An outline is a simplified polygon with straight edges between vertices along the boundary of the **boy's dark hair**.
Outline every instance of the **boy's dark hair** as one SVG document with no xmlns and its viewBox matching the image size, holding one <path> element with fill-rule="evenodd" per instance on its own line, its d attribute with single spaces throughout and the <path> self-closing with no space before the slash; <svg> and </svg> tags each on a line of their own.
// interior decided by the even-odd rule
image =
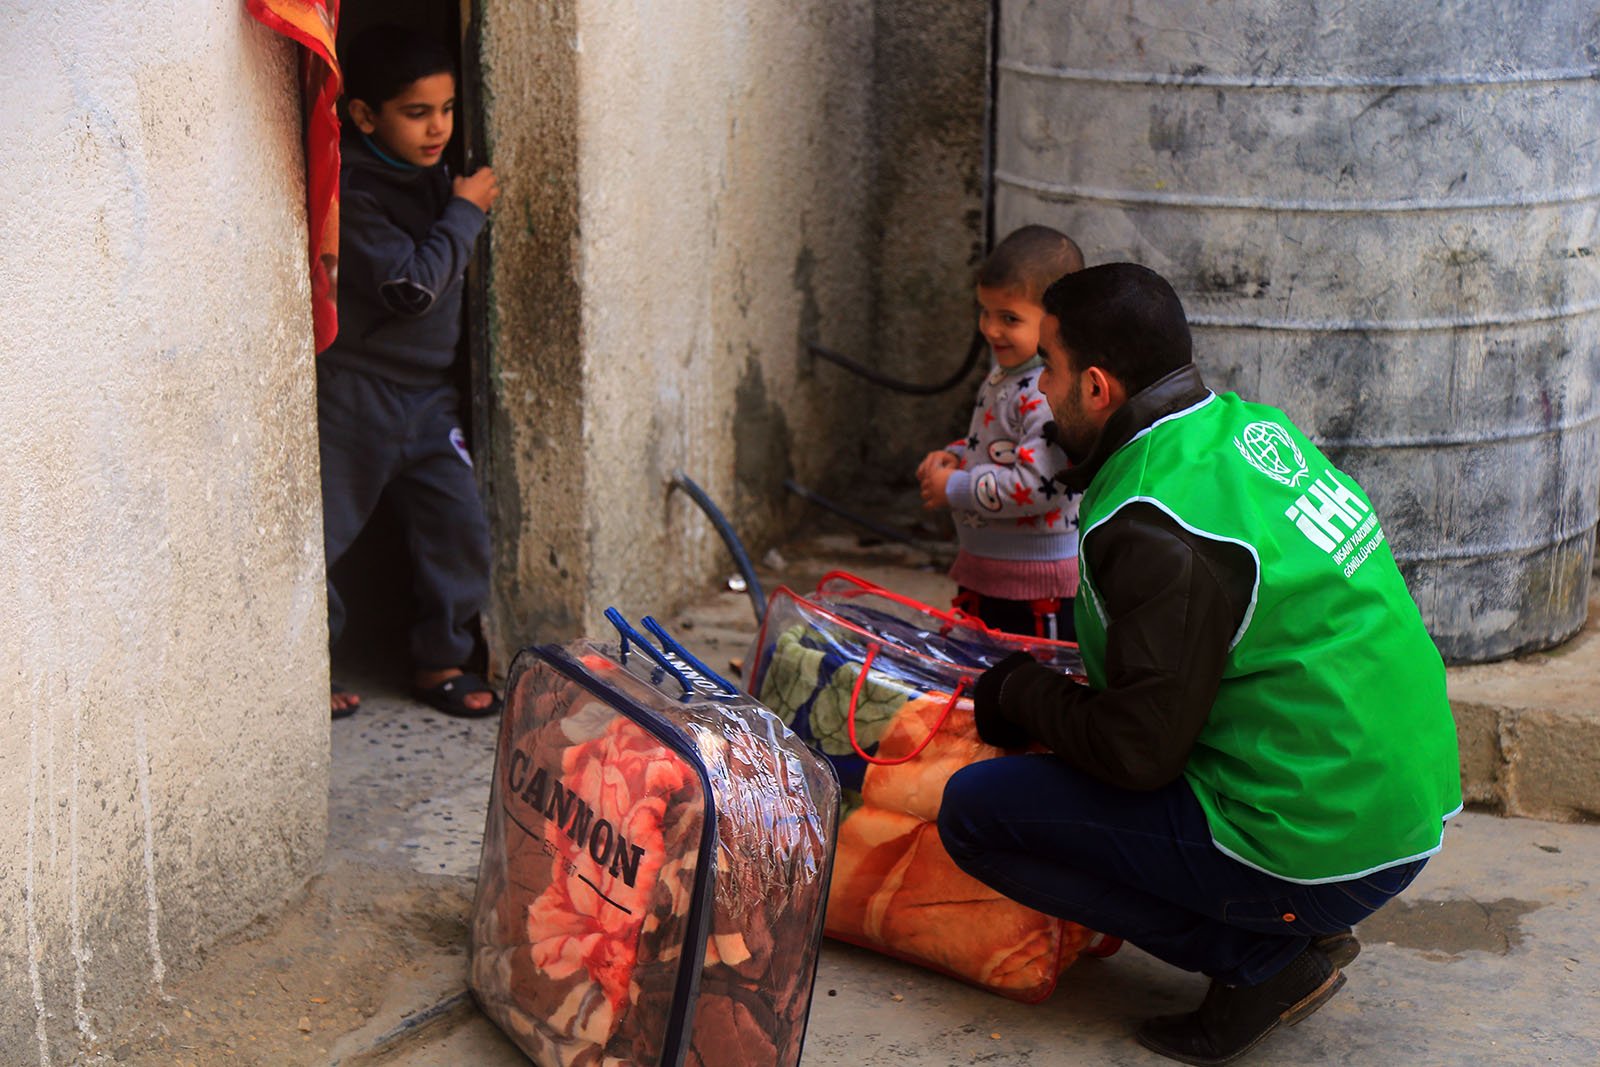
<svg viewBox="0 0 1600 1067">
<path fill-rule="evenodd" d="M 378 25 L 362 31 L 347 46 L 341 60 L 346 100 L 359 99 L 375 110 L 402 93 L 412 83 L 422 78 L 441 73 L 456 74 L 452 55 L 441 43 L 413 29 L 395 25 Z"/>
<path fill-rule="evenodd" d="M 1049 284 L 1066 274 L 1083 269 L 1084 261 L 1081 250 L 1071 238 L 1052 228 L 1040 225 L 1028 225 L 1009 233 L 991 252 L 978 272 L 977 285 L 984 288 L 1022 291 L 1029 300 L 1038 302 Z"/>
<path fill-rule="evenodd" d="M 1168 282 L 1153 270 L 1131 262 L 1099 265 L 1060 278 L 1045 290 L 1042 305 L 1060 324 L 1060 339 L 1073 354 L 1080 372 L 1097 365 L 1114 375 L 1132 395 L 1192 361 L 1192 340 L 1187 319 L 1178 296 Z"/>
</svg>

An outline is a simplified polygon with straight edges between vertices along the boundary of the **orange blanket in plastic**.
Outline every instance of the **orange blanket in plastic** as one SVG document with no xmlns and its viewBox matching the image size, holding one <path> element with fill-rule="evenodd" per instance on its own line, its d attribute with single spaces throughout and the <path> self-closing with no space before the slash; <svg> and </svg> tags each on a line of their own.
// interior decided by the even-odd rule
<svg viewBox="0 0 1600 1067">
<path fill-rule="evenodd" d="M 1061 971 L 1073 961 L 1094 934 L 1083 927 L 1043 914 L 1005 897 L 958 869 L 943 847 L 934 824 L 946 781 L 961 767 L 1002 753 L 978 740 L 970 701 L 960 700 L 917 757 L 895 765 L 874 764 L 866 771 L 861 805 L 849 813 L 841 824 L 824 931 L 830 936 L 924 965 L 1018 1000 L 1036 1002 L 1049 996 Z M 876 758 L 894 760 L 916 751 L 949 703 L 949 694 L 932 693 L 908 702 L 895 715 L 880 743 Z"/>
</svg>

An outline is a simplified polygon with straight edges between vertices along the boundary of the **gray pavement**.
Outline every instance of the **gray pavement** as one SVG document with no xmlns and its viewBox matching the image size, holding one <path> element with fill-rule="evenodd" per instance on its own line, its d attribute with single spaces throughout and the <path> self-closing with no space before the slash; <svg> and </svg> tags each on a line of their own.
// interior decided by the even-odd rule
<svg viewBox="0 0 1600 1067">
<path fill-rule="evenodd" d="M 1270 1039 L 1245 1062 L 1266 1065 L 1591 1065 L 1600 1062 L 1600 975 L 1593 872 L 1600 869 L 1600 829 L 1468 813 L 1450 828 L 1446 847 L 1407 894 L 1361 926 L 1364 949 L 1341 993 L 1313 1018 Z M 1053 996 L 1042 1005 L 1020 1005 L 864 951 L 825 941 L 803 1062 L 808 1067 L 859 1065 L 1031 1064 L 1035 1067 L 1146 1067 L 1167 1062 L 1132 1042 L 1132 1029 L 1147 1015 L 1187 1009 L 1203 994 L 1204 982 L 1127 948 L 1110 960 L 1083 960 L 1065 973 Z M 527 1063 L 473 1008 L 465 1006 L 434 1032 L 424 1029 L 369 1062 L 424 1067 L 511 1067 Z"/>
<path fill-rule="evenodd" d="M 1598 1064 L 1600 1060 L 1600 827 L 1468 812 L 1449 826 L 1445 848 L 1404 896 L 1360 926 L 1364 948 L 1340 994 L 1306 1023 L 1275 1036 L 1243 1062 L 1255 1064 Z M 1167 1062 L 1143 1050 L 1130 1037 L 1140 1018 L 1192 1006 L 1205 983 L 1127 947 L 1111 960 L 1083 960 L 1065 972 L 1055 994 L 1042 1005 L 1020 1005 L 865 951 L 825 941 L 804 1057 L 805 1066 L 1027 1064 L 1039 1067 L 1149 1065 Z M 403 868 L 420 878 L 462 881 L 475 873 L 495 735 L 494 724 L 449 721 L 369 686 L 367 706 L 357 717 L 334 725 L 331 861 Z M 461 994 L 466 964 L 459 953 L 391 987 L 380 1009 L 332 1047 L 329 1063 L 509 1067 L 527 1062 Z M 1480 801 L 1515 809 L 1494 793 L 1495 776 L 1539 774 L 1522 759 L 1529 737 L 1505 739 L 1506 722 L 1534 737 L 1543 721 L 1594 722 L 1600 702 L 1600 643 L 1591 635 L 1556 655 L 1452 673 L 1452 693 L 1468 692 L 1469 728 L 1495 732 Z M 949 595 L 940 565 L 925 554 L 902 548 L 859 549 L 852 538 L 831 538 L 790 549 L 791 559 L 764 570 L 764 582 L 807 588 L 825 571 L 839 565 L 933 602 Z M 719 669 L 741 659 L 755 623 L 745 596 L 719 590 L 668 621 L 690 648 Z M 1591 790 L 1600 779 L 1600 763 L 1579 746 L 1560 770 L 1560 780 Z M 636 616 L 650 606 L 620 605 Z"/>
</svg>

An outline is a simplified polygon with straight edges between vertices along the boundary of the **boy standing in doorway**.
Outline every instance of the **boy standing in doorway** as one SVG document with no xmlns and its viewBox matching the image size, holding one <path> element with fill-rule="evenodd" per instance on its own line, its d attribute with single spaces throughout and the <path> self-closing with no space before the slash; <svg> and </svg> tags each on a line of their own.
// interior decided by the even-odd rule
<svg viewBox="0 0 1600 1067">
<path fill-rule="evenodd" d="M 485 679 L 462 670 L 474 646 L 474 624 L 488 597 L 490 562 L 488 528 L 458 415 L 459 395 L 451 383 L 462 314 L 463 277 L 475 241 L 500 190 L 489 167 L 452 179 L 441 159 L 453 130 L 456 89 L 452 57 L 440 44 L 404 28 L 383 25 L 354 39 L 342 61 L 351 129 L 342 144 L 338 336 L 318 358 L 318 401 L 326 560 L 331 572 L 387 495 L 399 518 L 411 560 L 417 613 L 409 630 L 414 696 L 441 711 L 466 718 L 497 713 L 501 700 Z M 343 604 L 330 579 L 328 587 L 330 643 L 338 638 L 346 618 Z M 353 713 L 360 697 L 335 685 L 330 699 L 333 718 Z"/>
</svg>

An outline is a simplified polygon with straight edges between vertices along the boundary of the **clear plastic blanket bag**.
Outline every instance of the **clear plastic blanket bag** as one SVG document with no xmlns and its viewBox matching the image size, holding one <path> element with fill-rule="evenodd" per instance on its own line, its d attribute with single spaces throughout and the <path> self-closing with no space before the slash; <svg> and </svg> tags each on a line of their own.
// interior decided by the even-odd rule
<svg viewBox="0 0 1600 1067">
<path fill-rule="evenodd" d="M 524 649 L 515 659 L 508 682 L 471 927 L 470 987 L 484 1011 L 542 1067 L 685 1064 L 696 1067 L 798 1064 L 809 1011 L 835 844 L 840 789 L 831 767 L 770 712 L 688 654 L 648 617 L 658 648 L 610 611 L 621 640 Z"/>
</svg>

